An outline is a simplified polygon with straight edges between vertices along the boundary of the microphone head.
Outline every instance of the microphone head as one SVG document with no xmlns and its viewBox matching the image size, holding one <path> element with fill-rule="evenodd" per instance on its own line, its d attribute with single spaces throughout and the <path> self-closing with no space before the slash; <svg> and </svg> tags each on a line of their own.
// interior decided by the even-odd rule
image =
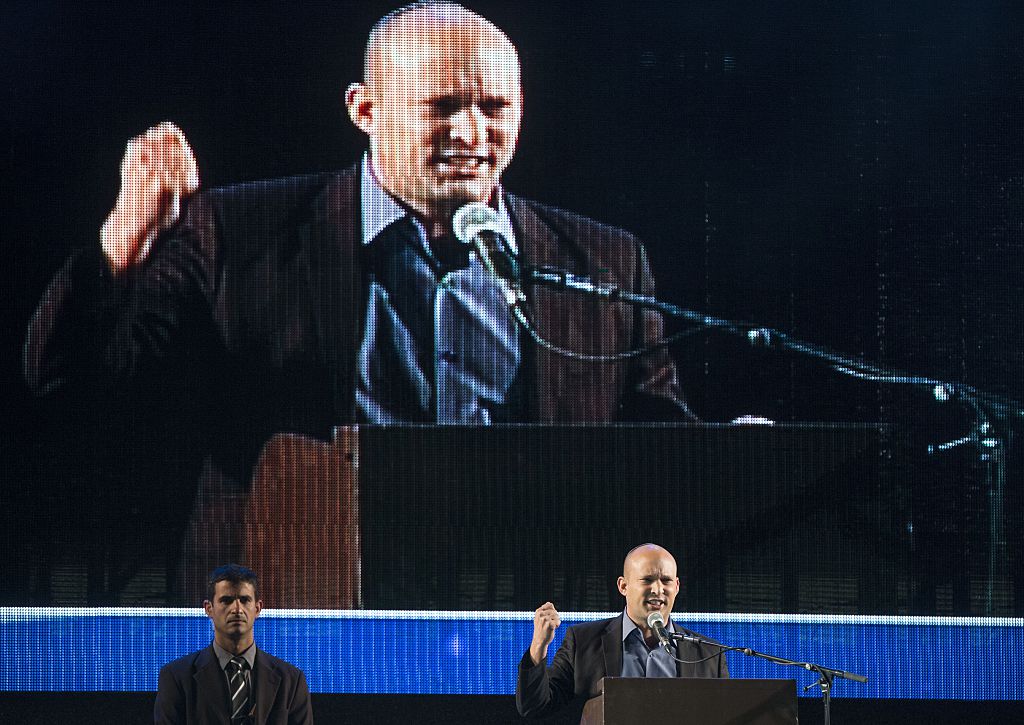
<svg viewBox="0 0 1024 725">
<path fill-rule="evenodd" d="M 496 231 L 498 227 L 498 213 L 488 205 L 480 202 L 471 202 L 460 207 L 454 214 L 452 220 L 453 233 L 459 241 L 465 244 L 472 244 L 475 237 L 482 231 L 487 230 Z"/>
<path fill-rule="evenodd" d="M 665 624 L 664 618 L 660 611 L 654 611 L 649 614 L 647 618 L 647 624 L 649 628 L 654 629 L 658 627 L 664 628 Z"/>
</svg>

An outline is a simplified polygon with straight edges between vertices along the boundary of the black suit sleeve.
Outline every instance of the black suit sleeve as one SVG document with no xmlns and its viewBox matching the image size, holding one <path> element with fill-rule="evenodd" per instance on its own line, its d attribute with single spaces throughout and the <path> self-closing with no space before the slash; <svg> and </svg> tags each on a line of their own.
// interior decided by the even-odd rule
<svg viewBox="0 0 1024 725">
<path fill-rule="evenodd" d="M 716 676 L 719 678 L 730 678 L 726 657 L 724 652 L 721 652 L 715 661 L 717 664 L 717 672 Z"/>
<path fill-rule="evenodd" d="M 169 666 L 165 666 L 160 669 L 158 680 L 158 689 L 154 709 L 154 725 L 182 725 L 186 722 L 185 703 L 185 697 L 180 684 L 175 677 Z"/>
<path fill-rule="evenodd" d="M 620 419 L 648 422 L 695 422 L 699 420 L 688 406 L 678 381 L 677 368 L 667 348 L 663 347 L 640 357 L 630 373 L 629 386 L 621 403 L 619 415 Z M 636 308 L 635 313 L 633 349 L 646 348 L 659 343 L 664 338 L 664 322 L 661 314 L 653 310 Z M 636 262 L 634 290 L 640 294 L 648 296 L 655 296 L 655 281 L 643 245 L 634 240 L 636 247 Z"/>
<path fill-rule="evenodd" d="M 52 280 L 29 325 L 24 354 L 24 376 L 34 392 L 43 396 L 64 388 L 92 391 L 101 396 L 126 392 L 131 382 L 159 364 L 197 317 L 209 318 L 214 285 L 216 260 L 213 212 L 205 198 L 200 194 L 191 200 L 181 223 L 156 241 L 149 257 L 136 268 L 113 276 L 98 245 L 72 256 Z"/>
<path fill-rule="evenodd" d="M 303 672 L 299 669 L 295 678 L 295 686 L 290 701 L 288 717 L 288 725 L 313 725 L 313 718 L 310 695 L 307 682 Z"/>
<path fill-rule="evenodd" d="M 575 673 L 576 641 L 574 629 L 570 627 L 549 668 L 543 663 L 533 665 L 528 649 L 519 663 L 516 693 L 516 702 L 519 713 L 525 717 L 541 717 L 557 711 L 575 699 Z"/>
</svg>

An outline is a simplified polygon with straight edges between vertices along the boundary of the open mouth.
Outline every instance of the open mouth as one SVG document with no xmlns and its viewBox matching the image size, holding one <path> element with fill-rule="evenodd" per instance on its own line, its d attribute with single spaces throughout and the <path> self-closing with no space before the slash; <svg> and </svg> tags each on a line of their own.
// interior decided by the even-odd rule
<svg viewBox="0 0 1024 725">
<path fill-rule="evenodd" d="M 436 165 L 441 169 L 450 173 L 472 175 L 491 165 L 491 158 L 485 155 L 448 152 L 443 152 L 435 158 Z"/>
<path fill-rule="evenodd" d="M 659 609 L 666 605 L 666 600 L 659 598 L 651 598 L 646 600 L 645 599 L 645 604 L 652 609 Z"/>
</svg>

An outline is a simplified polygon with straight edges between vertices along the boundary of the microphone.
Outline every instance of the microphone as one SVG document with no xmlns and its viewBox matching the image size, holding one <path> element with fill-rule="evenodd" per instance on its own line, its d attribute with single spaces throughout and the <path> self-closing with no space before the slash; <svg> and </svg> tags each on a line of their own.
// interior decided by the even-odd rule
<svg viewBox="0 0 1024 725">
<path fill-rule="evenodd" d="M 654 611 L 649 614 L 647 618 L 647 624 L 655 633 L 666 652 L 672 655 L 670 647 L 671 638 L 665 627 L 665 619 L 659 611 Z"/>
<path fill-rule="evenodd" d="M 525 317 L 527 299 L 520 286 L 518 265 L 506 251 L 507 245 L 497 212 L 487 205 L 479 202 L 472 202 L 462 206 L 453 215 L 452 226 L 454 234 L 460 242 L 473 246 L 484 266 L 495 279 L 501 292 L 510 308 L 524 326 L 530 325 Z"/>
</svg>

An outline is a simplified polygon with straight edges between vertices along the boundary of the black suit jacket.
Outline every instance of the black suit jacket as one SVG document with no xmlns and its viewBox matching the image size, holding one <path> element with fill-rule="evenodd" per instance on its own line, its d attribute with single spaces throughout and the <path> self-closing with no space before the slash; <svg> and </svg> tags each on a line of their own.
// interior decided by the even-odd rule
<svg viewBox="0 0 1024 725">
<path fill-rule="evenodd" d="M 542 663 L 533 665 L 528 649 L 519 664 L 516 692 L 516 703 L 520 714 L 527 717 L 536 717 L 548 715 L 575 701 L 587 700 L 600 694 L 599 682 L 606 676 L 619 676 L 622 668 L 622 648 L 623 614 L 614 618 L 575 625 L 568 629 L 550 667 Z M 684 641 L 677 644 L 677 657 L 692 662 L 710 657 L 707 661 L 696 664 L 676 663 L 678 677 L 724 678 L 729 676 L 726 658 L 717 647 L 702 645 Z M 677 631 L 708 639 L 676 625 Z"/>
<path fill-rule="evenodd" d="M 358 170 L 341 171 L 205 190 L 190 198 L 180 222 L 156 242 L 147 260 L 129 273 L 113 279 L 97 244 L 70 259 L 51 282 L 29 326 L 25 352 L 25 376 L 35 392 L 53 399 L 62 417 L 85 411 L 87 430 L 110 431 L 111 421 L 131 420 L 126 436 L 152 428 L 165 432 L 152 438 L 155 449 L 176 446 L 172 456 L 181 476 L 198 477 L 201 500 L 224 502 L 218 520 L 238 521 L 244 494 L 263 444 L 276 432 L 292 432 L 327 438 L 332 426 L 355 422 L 355 386 L 368 297 L 368 281 L 363 260 Z M 690 420 L 671 358 L 663 348 L 637 360 L 603 365 L 568 359 L 526 343 L 521 377 L 522 422 L 558 423 L 609 422 L 617 419 Z M 653 293 L 653 280 L 642 246 L 632 235 L 574 214 L 509 195 L 505 197 L 525 265 L 547 265 L 644 293 Z M 607 303 L 550 289 L 526 288 L 540 333 L 557 345 L 589 354 L 620 352 L 660 338 L 661 316 L 619 302 Z M 217 556 L 185 565 L 184 601 L 200 599 L 207 571 L 238 556 L 231 531 L 224 531 Z M 146 465 L 141 443 L 115 445 L 111 458 L 134 454 Z M 192 500 L 196 487 L 167 482 L 161 488 Z M 189 511 L 185 500 L 161 505 L 164 511 Z M 131 479 L 171 478 L 164 470 Z"/>
<path fill-rule="evenodd" d="M 181 222 L 160 240 L 141 269 L 112 280 L 97 246 L 71 258 L 52 281 L 30 324 L 25 351 L 25 375 L 33 390 L 44 395 L 71 384 L 96 388 L 112 396 L 140 393 L 138 380 L 151 381 L 153 375 L 174 376 L 167 360 L 190 365 L 189 375 L 215 376 L 221 404 L 260 420 L 263 427 L 317 432 L 354 419 L 354 388 L 369 291 L 362 256 L 358 171 L 354 168 L 341 172 L 252 183 L 200 192 L 189 201 Z M 608 422 L 618 419 L 693 419 L 683 400 L 671 358 L 663 349 L 635 361 L 609 365 L 574 361 L 545 350 L 536 352 L 525 416 L 529 422 Z M 509 195 L 505 196 L 525 264 L 557 267 L 635 292 L 653 293 L 653 279 L 642 246 L 633 235 L 575 214 Z M 661 336 L 661 316 L 620 303 L 607 303 L 549 289 L 527 288 L 540 333 L 557 345 L 588 354 L 621 352 Z M 191 346 L 193 354 L 182 357 L 179 350 Z"/>
<path fill-rule="evenodd" d="M 155 725 L 230 725 L 228 683 L 212 646 L 206 648 L 172 661 L 161 668 L 154 712 Z M 256 696 L 255 725 L 312 725 L 313 719 L 309 691 L 303 672 L 292 665 L 261 650 L 257 650 L 252 676 Z"/>
</svg>

